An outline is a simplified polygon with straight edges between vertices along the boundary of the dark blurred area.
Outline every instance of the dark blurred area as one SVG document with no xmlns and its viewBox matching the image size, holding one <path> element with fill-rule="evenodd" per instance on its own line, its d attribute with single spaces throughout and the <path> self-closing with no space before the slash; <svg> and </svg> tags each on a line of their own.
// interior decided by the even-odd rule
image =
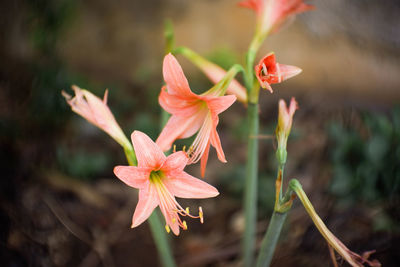
<svg viewBox="0 0 400 267">
<path fill-rule="evenodd" d="M 161 68 L 164 50 L 163 25 L 165 19 L 170 18 L 174 24 L 177 44 L 187 46 L 226 68 L 243 58 L 253 33 L 255 18 L 250 11 L 238 8 L 235 1 L 227 0 L 186 1 L 182 0 L 121 1 L 91 0 L 17 0 L 1 2 L 0 33 L 0 154 L 1 176 L 0 184 L 1 266 L 159 266 L 155 248 L 147 224 L 130 230 L 131 217 L 137 202 L 137 192 L 121 183 L 112 173 L 113 167 L 126 163 L 119 146 L 105 134 L 72 112 L 61 95 L 61 89 L 70 92 L 70 85 L 75 84 L 100 96 L 109 88 L 109 105 L 127 136 L 134 130 L 141 130 L 154 139 L 158 136 L 160 111 L 157 98 L 162 82 Z M 316 5 L 316 10 L 298 16 L 295 21 L 267 40 L 257 58 L 272 50 L 276 53 L 278 62 L 302 67 L 303 73 L 287 82 L 274 86 L 274 94 L 261 92 L 261 126 L 258 236 L 261 241 L 273 208 L 275 169 L 274 142 L 270 137 L 276 125 L 278 99 L 295 96 L 299 104 L 288 146 L 289 158 L 285 177 L 299 179 L 318 213 L 335 235 L 356 253 L 377 249 L 373 256 L 385 266 L 397 266 L 400 261 L 400 59 L 400 5 L 397 0 L 308 1 Z M 246 157 L 246 138 L 245 107 L 238 103 L 221 115 L 218 129 L 228 162 L 224 166 L 211 151 L 205 179 L 221 191 L 219 198 L 202 200 L 180 200 L 185 205 L 202 205 L 205 212 L 205 224 L 189 221 L 189 229 L 178 237 L 170 236 L 179 266 L 240 266 L 240 240 L 243 229 L 243 215 L 241 209 Z M 295 201 L 271 266 L 332 266 L 327 245 L 299 203 Z M 212 84 L 189 62 L 178 56 L 193 90 L 204 91 Z M 199 165 L 187 167 L 188 172 L 199 177 Z"/>
</svg>

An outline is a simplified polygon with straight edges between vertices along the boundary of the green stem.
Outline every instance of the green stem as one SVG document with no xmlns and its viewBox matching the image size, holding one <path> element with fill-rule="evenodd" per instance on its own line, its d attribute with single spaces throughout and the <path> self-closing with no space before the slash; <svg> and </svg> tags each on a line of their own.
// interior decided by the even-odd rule
<svg viewBox="0 0 400 267">
<path fill-rule="evenodd" d="M 137 164 L 137 159 L 134 151 L 132 146 L 131 145 L 128 147 L 124 147 L 124 150 L 126 158 L 129 164 L 129 165 L 134 166 L 138 165 Z"/>
<path fill-rule="evenodd" d="M 155 210 L 152 214 L 148 219 L 153 238 L 155 242 L 158 253 L 160 255 L 162 264 L 165 267 L 172 267 L 176 266 L 167 238 L 166 233 L 163 226 L 161 222 L 160 215 L 158 210 Z"/>
<path fill-rule="evenodd" d="M 246 69 L 245 84 L 248 91 L 249 97 L 251 94 L 251 92 L 254 86 L 254 63 L 256 55 L 265 37 L 261 37 L 260 35 L 256 34 L 253 38 L 251 42 L 247 53 L 246 54 Z"/>
<path fill-rule="evenodd" d="M 254 76 L 253 67 L 255 58 L 258 50 L 261 44 L 261 40 L 256 35 L 253 39 L 246 55 L 246 68 L 245 83 L 248 95 L 248 105 L 247 114 L 249 134 L 248 137 L 248 144 L 245 187 L 244 198 L 245 222 L 245 227 L 242 247 L 243 253 L 244 266 L 249 267 L 253 265 L 255 244 L 255 234 L 257 214 L 257 203 L 258 165 L 258 139 L 257 137 L 259 133 L 259 106 L 258 102 L 260 85 L 254 83 Z"/>
<path fill-rule="evenodd" d="M 257 267 L 268 267 L 270 264 L 275 251 L 276 245 L 278 241 L 281 231 L 287 215 L 287 213 L 282 213 L 274 211 L 271 218 L 267 231 L 262 242 L 257 262 Z"/>
<path fill-rule="evenodd" d="M 279 163 L 278 173 L 276 183 L 276 195 L 274 211 L 272 215 L 271 220 L 266 233 L 262 242 L 257 262 L 257 267 L 265 266 L 269 266 L 273 257 L 278 240 L 284 223 L 288 212 L 290 210 L 292 203 L 292 198 L 293 190 L 289 187 L 283 197 L 282 196 L 283 173 L 284 165 Z"/>
<path fill-rule="evenodd" d="M 245 222 L 245 227 L 243 243 L 243 248 L 244 266 L 252 266 L 255 243 L 255 233 L 257 213 L 257 195 L 258 161 L 258 140 L 257 136 L 259 131 L 259 116 L 258 111 L 259 107 L 258 103 L 248 103 L 248 124 L 249 128 L 248 145 L 247 157 L 246 176 L 244 198 Z"/>
<path fill-rule="evenodd" d="M 175 40 L 173 26 L 172 21 L 168 19 L 168 20 L 165 21 L 164 26 L 165 47 L 165 54 L 171 53 L 174 48 L 175 44 Z"/>
</svg>

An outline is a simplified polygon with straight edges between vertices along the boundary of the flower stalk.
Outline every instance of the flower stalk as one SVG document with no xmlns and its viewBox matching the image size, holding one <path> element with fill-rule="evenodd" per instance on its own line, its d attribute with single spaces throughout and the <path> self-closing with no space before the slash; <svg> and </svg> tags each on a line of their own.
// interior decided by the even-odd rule
<svg viewBox="0 0 400 267">
<path fill-rule="evenodd" d="M 367 264 L 370 266 L 381 266 L 379 262 L 376 260 L 369 261 L 368 258 L 372 252 L 366 252 L 361 256 L 355 253 L 350 250 L 329 230 L 321 219 L 316 212 L 313 206 L 304 191 L 299 181 L 293 178 L 289 183 L 289 187 L 296 193 L 307 212 L 314 223 L 318 230 L 331 247 L 345 260 L 353 267 L 361 267 Z"/>
<path fill-rule="evenodd" d="M 244 197 L 245 227 L 242 248 L 243 250 L 244 266 L 252 266 L 255 246 L 255 233 L 257 213 L 257 195 L 258 173 L 258 138 L 257 138 L 259 131 L 259 107 L 258 103 L 249 103 L 247 111 L 248 126 L 249 132 L 248 134 L 246 175 Z"/>
<path fill-rule="evenodd" d="M 246 72 L 245 78 L 245 82 L 248 98 L 247 120 L 248 126 L 247 154 L 246 173 L 244 197 L 245 228 L 242 244 L 242 249 L 244 266 L 253 266 L 255 245 L 255 234 L 257 214 L 257 198 L 258 194 L 257 190 L 258 180 L 258 146 L 259 144 L 257 136 L 259 135 L 259 96 L 260 86 L 255 81 L 253 66 L 257 52 L 261 45 L 264 38 L 259 38 L 259 36 L 255 35 L 246 54 L 246 64 L 245 68 Z"/>
</svg>

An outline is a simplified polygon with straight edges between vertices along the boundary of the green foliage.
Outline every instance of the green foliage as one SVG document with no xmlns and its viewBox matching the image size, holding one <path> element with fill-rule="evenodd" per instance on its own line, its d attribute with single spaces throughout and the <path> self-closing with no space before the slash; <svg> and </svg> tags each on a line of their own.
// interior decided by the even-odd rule
<svg viewBox="0 0 400 267">
<path fill-rule="evenodd" d="M 72 150 L 65 146 L 61 145 L 57 147 L 57 161 L 60 169 L 66 174 L 71 177 L 87 181 L 92 180 L 97 177 L 102 173 L 106 172 L 112 168 L 111 159 L 109 155 L 104 151 L 89 151 L 84 149 Z"/>
<path fill-rule="evenodd" d="M 400 108 L 395 108 L 388 117 L 380 114 L 366 113 L 361 116 L 361 126 L 356 128 L 352 127 L 345 127 L 337 123 L 331 124 L 329 128 L 329 134 L 333 144 L 331 148 L 331 158 L 333 162 L 333 177 L 330 188 L 330 191 L 337 196 L 342 202 L 350 204 L 356 202 L 363 202 L 369 205 L 376 205 L 380 204 L 391 213 L 399 212 L 398 204 L 400 192 Z M 389 227 L 393 224 L 388 219 L 387 214 L 377 215 L 376 228 L 381 229 L 385 225 Z"/>
</svg>

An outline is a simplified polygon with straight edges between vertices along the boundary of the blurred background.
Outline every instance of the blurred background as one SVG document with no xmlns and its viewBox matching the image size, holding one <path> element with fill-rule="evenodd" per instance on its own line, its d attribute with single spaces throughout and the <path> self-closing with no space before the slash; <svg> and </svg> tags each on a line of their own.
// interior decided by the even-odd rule
<svg viewBox="0 0 400 267">
<path fill-rule="evenodd" d="M 1 266 L 159 266 L 156 252 L 147 223 L 130 230 L 131 217 L 137 202 L 137 192 L 116 179 L 112 172 L 114 165 L 125 165 L 125 159 L 119 145 L 102 132 L 72 112 L 61 95 L 61 89 L 71 93 L 70 86 L 75 84 L 102 96 L 105 89 L 109 88 L 109 105 L 127 136 L 134 130 L 142 130 L 155 139 L 159 132 L 160 109 L 157 98 L 162 82 L 162 61 L 164 50 L 163 25 L 166 18 L 173 21 L 177 45 L 187 46 L 226 68 L 236 62 L 241 63 L 253 33 L 255 18 L 253 12 L 237 7 L 235 0 L 153 0 L 149 1 L 129 0 L 112 1 L 100 0 L 17 0 L 1 2 L 0 33 L 0 163 L 1 169 L 0 192 Z M 335 0 L 310 1 L 317 9 L 298 16 L 295 21 L 270 37 L 260 51 L 257 60 L 270 51 L 276 52 L 278 62 L 302 67 L 302 74 L 282 84 L 273 85 L 274 93 L 261 92 L 261 122 L 258 236 L 261 241 L 273 208 L 275 169 L 274 140 L 269 137 L 275 130 L 278 99 L 295 96 L 299 103 L 288 147 L 289 156 L 285 179 L 298 178 L 317 211 L 330 229 L 352 250 L 358 253 L 375 249 L 373 256 L 385 266 L 397 266 L 400 261 L 400 23 L 400 3 L 396 0 Z M 202 225 L 195 220 L 188 222 L 189 230 L 177 237 L 170 235 L 178 266 L 240 266 L 240 239 L 243 229 L 242 199 L 246 153 L 245 107 L 239 102 L 220 116 L 219 132 L 228 163 L 220 163 L 212 150 L 206 174 L 206 181 L 216 186 L 222 194 L 217 198 L 197 201 L 180 199 L 182 206 L 203 206 L 206 222 Z M 288 217 L 272 266 L 332 266 L 327 245 L 297 200 Z M 193 89 L 201 93 L 212 85 L 189 61 L 178 56 Z M 198 165 L 187 167 L 189 173 L 200 177 Z"/>
</svg>

